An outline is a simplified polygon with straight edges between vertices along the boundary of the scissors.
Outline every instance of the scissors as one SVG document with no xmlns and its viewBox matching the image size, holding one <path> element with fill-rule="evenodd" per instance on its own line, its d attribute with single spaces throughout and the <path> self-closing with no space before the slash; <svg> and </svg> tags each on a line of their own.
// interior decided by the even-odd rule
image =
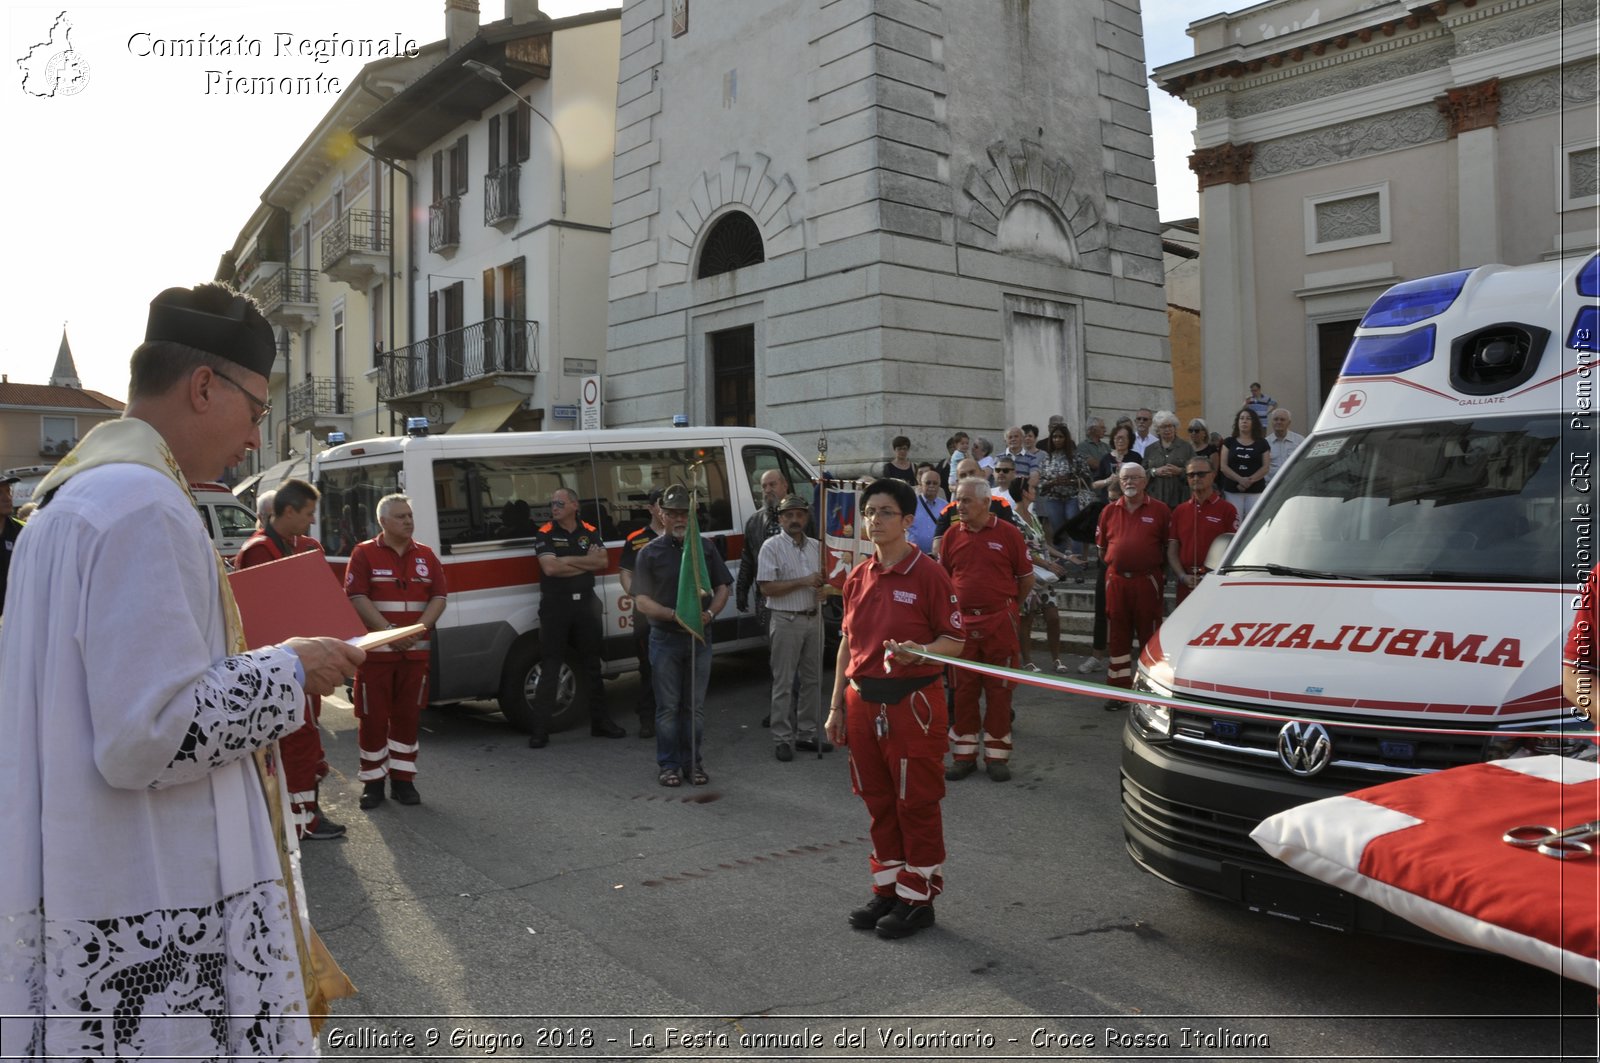
<svg viewBox="0 0 1600 1063">
<path fill-rule="evenodd" d="M 1507 830 L 1503 836 L 1504 842 L 1515 847 L 1533 849 L 1543 855 L 1560 860 L 1587 858 L 1594 855 L 1596 847 L 1592 840 L 1600 836 L 1600 820 L 1562 830 L 1546 825 L 1521 825 Z"/>
</svg>

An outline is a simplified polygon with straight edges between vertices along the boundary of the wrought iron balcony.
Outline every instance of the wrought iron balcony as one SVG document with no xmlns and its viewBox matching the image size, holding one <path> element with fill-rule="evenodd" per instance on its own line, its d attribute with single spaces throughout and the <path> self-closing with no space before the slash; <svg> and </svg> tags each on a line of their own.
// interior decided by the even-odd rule
<svg viewBox="0 0 1600 1063">
<path fill-rule="evenodd" d="M 429 248 L 433 253 L 455 248 L 460 242 L 460 196 L 448 196 L 438 202 L 431 204 L 429 208 Z"/>
<path fill-rule="evenodd" d="M 322 271 L 334 279 L 358 288 L 365 288 L 376 273 L 386 270 L 386 260 L 391 248 L 390 222 L 388 215 L 371 211 L 351 209 L 341 214 L 322 234 Z"/>
<path fill-rule="evenodd" d="M 492 317 L 466 327 L 446 332 L 382 355 L 377 397 L 386 401 L 430 391 L 459 387 L 499 374 L 531 375 L 538 372 L 538 321 Z"/>
<path fill-rule="evenodd" d="M 255 282 L 248 292 L 257 302 L 270 323 L 298 333 L 316 323 L 318 316 L 314 270 L 283 267 Z"/>
<path fill-rule="evenodd" d="M 352 378 L 309 377 L 289 389 L 287 407 L 287 422 L 298 427 L 314 422 L 317 417 L 328 415 L 344 415 L 352 412 Z"/>
<path fill-rule="evenodd" d="M 484 180 L 484 224 L 493 225 L 516 219 L 520 213 L 520 165 L 512 163 L 487 173 Z"/>
</svg>

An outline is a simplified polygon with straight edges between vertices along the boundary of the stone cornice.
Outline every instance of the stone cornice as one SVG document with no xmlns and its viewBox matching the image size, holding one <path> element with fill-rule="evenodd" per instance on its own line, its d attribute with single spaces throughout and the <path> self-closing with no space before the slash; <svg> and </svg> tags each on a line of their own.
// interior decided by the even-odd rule
<svg viewBox="0 0 1600 1063">
<path fill-rule="evenodd" d="M 1235 47 L 1223 50 L 1227 57 L 1197 68 L 1183 68 L 1201 57 L 1166 65 L 1151 76 L 1156 85 L 1173 96 L 1191 101 L 1247 79 L 1255 83 L 1302 75 L 1333 64 L 1451 34 L 1455 27 L 1535 5 L 1545 0 L 1510 0 L 1480 4 L 1480 0 L 1434 0 L 1424 3 L 1408 3 L 1408 12 L 1379 18 L 1367 25 L 1351 27 L 1348 19 L 1336 20 L 1331 31 L 1321 35 L 1298 34 L 1291 45 L 1274 48 L 1271 42 L 1260 42 L 1245 48 Z M 1162 70 L 1174 71 L 1165 77 Z"/>
</svg>

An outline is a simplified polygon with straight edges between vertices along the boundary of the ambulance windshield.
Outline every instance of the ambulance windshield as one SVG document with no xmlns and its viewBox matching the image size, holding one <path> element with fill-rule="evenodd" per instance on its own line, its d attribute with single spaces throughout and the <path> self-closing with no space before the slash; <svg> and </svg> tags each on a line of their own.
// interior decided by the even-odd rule
<svg viewBox="0 0 1600 1063">
<path fill-rule="evenodd" d="M 1547 583 L 1574 582 L 1581 576 L 1562 569 L 1564 535 L 1592 561 L 1592 537 L 1587 525 L 1592 489 L 1585 466 L 1581 477 L 1562 460 L 1562 417 L 1542 415 L 1464 419 L 1453 422 L 1380 426 L 1308 438 L 1234 544 L 1224 571 L 1301 570 L 1334 578 L 1463 582 Z"/>
</svg>

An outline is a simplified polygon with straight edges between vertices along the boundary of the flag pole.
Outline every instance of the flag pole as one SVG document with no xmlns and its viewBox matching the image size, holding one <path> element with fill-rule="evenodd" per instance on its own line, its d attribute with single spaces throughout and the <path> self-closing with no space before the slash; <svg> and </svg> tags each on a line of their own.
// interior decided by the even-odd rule
<svg viewBox="0 0 1600 1063">
<path fill-rule="evenodd" d="M 831 688 L 823 684 L 823 661 L 825 657 L 825 623 L 822 606 L 826 594 L 814 595 L 816 638 L 813 652 L 814 668 L 817 684 L 817 702 L 814 706 L 816 729 L 816 758 L 822 760 L 826 717 L 825 704 L 831 697 Z M 817 444 L 818 477 L 815 493 L 818 516 L 814 523 L 818 532 L 818 572 L 826 579 L 827 570 L 826 543 L 826 530 L 827 479 L 825 471 L 828 443 L 825 429 L 819 429 Z"/>
</svg>

